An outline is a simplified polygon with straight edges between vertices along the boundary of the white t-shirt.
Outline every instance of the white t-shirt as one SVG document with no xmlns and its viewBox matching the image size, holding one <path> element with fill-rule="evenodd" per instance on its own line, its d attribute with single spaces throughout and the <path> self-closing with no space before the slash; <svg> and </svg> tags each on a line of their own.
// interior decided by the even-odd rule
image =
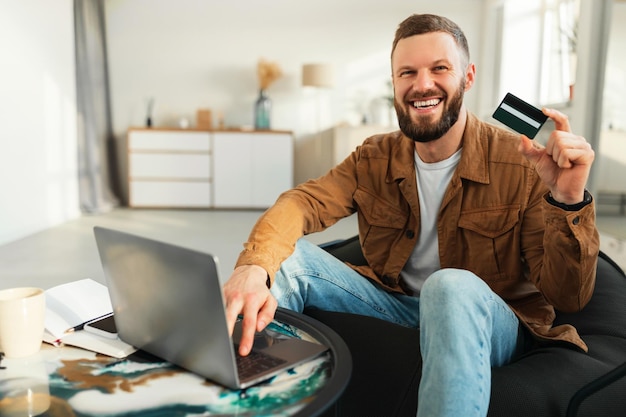
<svg viewBox="0 0 626 417">
<path fill-rule="evenodd" d="M 415 151 L 414 155 L 420 210 L 420 233 L 416 244 L 411 255 L 401 272 L 401 276 L 407 284 L 408 287 L 414 291 L 415 295 L 419 295 L 422 285 L 431 274 L 441 268 L 439 256 L 437 225 L 438 214 L 446 189 L 461 158 L 462 149 L 460 149 L 447 159 L 434 163 L 424 163 Z"/>
</svg>

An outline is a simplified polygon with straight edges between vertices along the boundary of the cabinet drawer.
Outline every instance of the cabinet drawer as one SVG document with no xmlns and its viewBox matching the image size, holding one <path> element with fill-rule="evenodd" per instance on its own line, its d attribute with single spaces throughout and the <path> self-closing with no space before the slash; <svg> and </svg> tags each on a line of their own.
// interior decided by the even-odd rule
<svg viewBox="0 0 626 417">
<path fill-rule="evenodd" d="M 210 178 L 211 166 L 210 154 L 171 154 L 149 153 L 130 153 L 129 170 L 131 179 L 146 178 L 179 179 L 206 179 Z"/>
<path fill-rule="evenodd" d="M 210 132 L 202 132 L 186 131 L 182 132 L 172 131 L 130 131 L 128 137 L 128 146 L 129 150 L 176 151 L 210 151 Z"/>
<path fill-rule="evenodd" d="M 208 182 L 156 181 L 130 181 L 130 207 L 137 207 L 141 206 L 148 207 L 184 207 L 207 208 L 211 206 L 211 184 Z"/>
</svg>

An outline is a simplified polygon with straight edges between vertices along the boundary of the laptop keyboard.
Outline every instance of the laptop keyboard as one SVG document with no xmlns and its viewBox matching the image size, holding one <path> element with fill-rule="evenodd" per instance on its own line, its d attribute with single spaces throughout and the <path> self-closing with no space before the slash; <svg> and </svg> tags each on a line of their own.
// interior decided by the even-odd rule
<svg viewBox="0 0 626 417">
<path fill-rule="evenodd" d="M 280 365 L 287 361 L 270 355 L 269 355 L 259 351 L 253 351 L 246 356 L 241 356 L 237 353 L 236 358 L 237 366 L 240 379 L 244 380 L 248 378 Z M 238 350 L 237 344 L 234 349 Z"/>
</svg>

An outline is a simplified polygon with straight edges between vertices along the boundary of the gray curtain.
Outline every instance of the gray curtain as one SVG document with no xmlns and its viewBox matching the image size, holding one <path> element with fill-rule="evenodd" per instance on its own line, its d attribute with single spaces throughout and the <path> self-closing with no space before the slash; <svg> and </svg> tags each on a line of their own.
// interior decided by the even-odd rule
<svg viewBox="0 0 626 417">
<path fill-rule="evenodd" d="M 111 174 L 117 171 L 115 163 L 115 142 L 112 130 L 108 77 L 104 5 L 104 0 L 74 0 L 76 73 L 77 87 L 79 194 L 82 213 L 101 213 L 109 211 L 119 204 L 112 187 L 114 182 Z"/>
</svg>

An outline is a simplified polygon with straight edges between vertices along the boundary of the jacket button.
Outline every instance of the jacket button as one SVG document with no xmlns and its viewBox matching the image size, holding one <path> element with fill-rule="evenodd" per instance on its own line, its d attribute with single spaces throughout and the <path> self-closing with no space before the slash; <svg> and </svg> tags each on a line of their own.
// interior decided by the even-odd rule
<svg viewBox="0 0 626 417">
<path fill-rule="evenodd" d="M 414 238 L 415 234 L 413 230 L 406 230 L 405 235 L 407 238 L 412 239 Z"/>
<path fill-rule="evenodd" d="M 580 222 L 580 218 L 581 217 L 577 216 L 572 220 L 572 222 L 574 225 L 578 225 Z"/>
</svg>

